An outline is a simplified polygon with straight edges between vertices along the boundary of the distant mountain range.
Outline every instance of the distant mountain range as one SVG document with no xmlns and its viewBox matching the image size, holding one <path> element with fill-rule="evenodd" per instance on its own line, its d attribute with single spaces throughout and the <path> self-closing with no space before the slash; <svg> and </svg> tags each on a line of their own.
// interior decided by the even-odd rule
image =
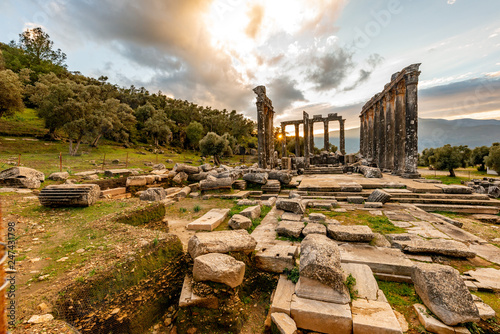
<svg viewBox="0 0 500 334">
<path fill-rule="evenodd" d="M 490 146 L 494 142 L 500 142 L 500 120 L 487 120 L 465 119 L 454 120 L 434 119 L 419 119 L 419 129 L 418 133 L 419 137 L 419 152 L 426 148 L 432 148 L 440 147 L 447 144 L 456 145 L 468 145 L 470 149 L 479 146 Z M 359 128 L 350 129 L 345 131 L 346 141 L 346 153 L 355 153 L 359 151 Z M 330 132 L 330 143 L 339 147 L 339 130 Z M 316 147 L 323 148 L 323 136 L 315 136 L 314 142 Z"/>
</svg>

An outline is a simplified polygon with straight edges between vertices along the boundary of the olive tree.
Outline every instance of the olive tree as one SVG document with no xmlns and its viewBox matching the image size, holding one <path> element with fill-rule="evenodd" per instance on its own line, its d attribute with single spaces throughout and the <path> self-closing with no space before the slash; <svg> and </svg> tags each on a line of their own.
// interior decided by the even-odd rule
<svg viewBox="0 0 500 334">
<path fill-rule="evenodd" d="M 220 165 L 220 160 L 219 156 L 226 150 L 229 144 L 227 140 L 213 132 L 209 132 L 204 138 L 200 140 L 199 144 L 200 146 L 200 150 L 203 155 L 207 156 L 214 155 L 214 162 L 216 165 Z"/>
</svg>

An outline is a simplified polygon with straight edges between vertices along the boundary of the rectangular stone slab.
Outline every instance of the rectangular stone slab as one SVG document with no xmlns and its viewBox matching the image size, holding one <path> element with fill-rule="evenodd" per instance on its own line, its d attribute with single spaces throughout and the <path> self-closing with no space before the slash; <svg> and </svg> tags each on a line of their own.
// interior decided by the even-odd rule
<svg viewBox="0 0 500 334">
<path fill-rule="evenodd" d="M 356 282 L 353 289 L 358 291 L 357 293 L 357 297 L 371 300 L 376 301 L 378 298 L 378 292 L 379 288 L 372 271 L 368 265 L 363 264 L 345 263 L 341 263 L 342 268 L 347 275 L 351 274 L 356 280 Z"/>
<path fill-rule="evenodd" d="M 295 292 L 298 297 L 314 300 L 327 302 L 339 304 L 346 304 L 350 302 L 350 297 L 347 290 L 342 293 L 318 281 L 304 277 L 300 277 L 295 287 Z"/>
<path fill-rule="evenodd" d="M 296 323 L 298 328 L 300 328 L 327 334 L 352 334 L 352 317 L 350 308 L 348 303 L 343 305 L 306 299 L 293 295 L 291 305 L 291 317 Z"/>
<path fill-rule="evenodd" d="M 275 245 L 263 248 L 257 253 L 255 257 L 255 261 L 257 268 L 270 272 L 281 273 L 286 269 L 292 269 L 295 265 L 295 260 L 297 256 L 298 252 L 298 247 L 290 245 Z"/>
<path fill-rule="evenodd" d="M 400 325 L 391 307 L 388 303 L 362 299 L 353 300 L 352 307 L 353 333 L 386 334 L 398 334 L 403 333 Z"/>
<path fill-rule="evenodd" d="M 391 248 L 383 248 L 362 244 L 350 244 L 346 243 L 339 246 L 341 254 L 341 263 L 353 263 L 366 264 L 371 268 L 374 273 L 381 273 L 406 276 L 411 276 L 411 274 L 414 263 L 405 256 L 400 250 Z"/>
<path fill-rule="evenodd" d="M 225 220 L 229 213 L 230 209 L 212 209 L 204 215 L 196 220 L 188 224 L 186 228 L 189 230 L 206 231 L 213 231 L 217 227 Z"/>
<path fill-rule="evenodd" d="M 290 315 L 290 311 L 292 296 L 295 291 L 295 284 L 291 281 L 284 275 L 280 275 L 277 287 L 274 294 L 274 297 L 271 304 L 271 313 L 280 312 L 285 314 Z"/>
</svg>

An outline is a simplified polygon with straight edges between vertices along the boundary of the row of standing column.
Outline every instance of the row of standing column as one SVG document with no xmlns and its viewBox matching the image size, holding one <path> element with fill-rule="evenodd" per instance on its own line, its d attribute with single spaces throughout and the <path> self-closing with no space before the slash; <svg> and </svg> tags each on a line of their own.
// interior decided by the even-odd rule
<svg viewBox="0 0 500 334">
<path fill-rule="evenodd" d="M 369 109 L 363 111 L 360 117 L 361 122 L 360 133 L 360 153 L 368 160 L 376 163 L 382 169 L 392 170 L 394 174 L 410 177 L 417 177 L 418 144 L 417 131 L 418 124 L 417 103 L 417 85 L 419 72 L 415 71 L 408 74 L 390 90 L 372 104 Z"/>
</svg>

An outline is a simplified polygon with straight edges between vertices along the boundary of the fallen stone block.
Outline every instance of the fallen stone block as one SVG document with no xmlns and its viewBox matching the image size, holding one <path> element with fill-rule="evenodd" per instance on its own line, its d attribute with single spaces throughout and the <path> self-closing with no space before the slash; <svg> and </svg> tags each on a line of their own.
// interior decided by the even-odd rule
<svg viewBox="0 0 500 334">
<path fill-rule="evenodd" d="M 478 268 L 466 272 L 463 274 L 472 278 L 475 285 L 481 289 L 481 290 L 485 290 L 495 292 L 500 292 L 500 270 L 492 268 Z"/>
<path fill-rule="evenodd" d="M 475 300 L 474 302 L 478 310 L 481 320 L 487 320 L 495 317 L 496 315 L 496 313 L 494 309 L 493 309 L 488 305 L 482 301 L 480 299 L 479 301 Z"/>
<path fill-rule="evenodd" d="M 346 304 L 351 301 L 348 289 L 347 288 L 339 290 L 336 290 L 331 287 L 316 280 L 305 277 L 300 277 L 296 285 L 295 290 L 295 294 L 299 297 L 307 299 L 315 300 L 334 303 L 339 304 Z"/>
<path fill-rule="evenodd" d="M 183 285 L 180 296 L 179 301 L 179 307 L 189 307 L 194 306 L 214 309 L 218 308 L 218 298 L 214 296 L 202 297 L 197 295 L 192 292 L 192 277 L 186 275 L 184 279 Z"/>
<path fill-rule="evenodd" d="M 181 173 L 182 172 L 186 174 L 198 174 L 200 171 L 200 167 L 198 166 L 193 166 L 181 163 L 176 163 L 173 168 L 173 171 L 177 173 Z"/>
<path fill-rule="evenodd" d="M 51 185 L 46 187 L 41 190 L 38 196 L 41 205 L 49 207 L 85 207 L 90 206 L 96 203 L 100 196 L 101 191 L 99 186 L 94 184 L 65 184 L 61 185 Z"/>
<path fill-rule="evenodd" d="M 127 177 L 132 174 L 132 171 L 128 169 L 111 169 L 105 171 L 104 174 L 105 177 L 111 177 L 122 176 Z"/>
<path fill-rule="evenodd" d="M 211 253 L 196 257 L 194 260 L 193 271 L 193 278 L 197 281 L 209 281 L 226 284 L 232 288 L 234 288 L 242 284 L 245 271 L 245 263 L 238 261 L 229 255 L 217 253 Z"/>
<path fill-rule="evenodd" d="M 318 213 L 310 213 L 308 217 L 310 222 L 324 222 L 326 220 L 326 216 L 324 214 Z"/>
<path fill-rule="evenodd" d="M 363 204 L 365 200 L 362 196 L 348 196 L 347 198 L 347 202 L 349 203 L 356 204 Z"/>
<path fill-rule="evenodd" d="M 292 212 L 296 214 L 304 214 L 305 210 L 305 207 L 303 203 L 300 199 L 285 199 L 279 198 L 276 203 L 276 208 L 282 210 L 289 212 Z"/>
<path fill-rule="evenodd" d="M 295 284 L 286 277 L 286 275 L 280 275 L 276 289 L 272 300 L 270 309 L 272 314 L 277 312 L 286 314 L 290 316 L 290 310 L 292 297 L 295 292 Z"/>
<path fill-rule="evenodd" d="M 164 188 L 158 187 L 154 187 L 156 188 L 149 188 L 141 193 L 140 196 L 140 200 L 147 201 L 160 201 L 165 199 L 167 195 L 167 194 Z"/>
<path fill-rule="evenodd" d="M 240 206 L 252 206 L 259 205 L 260 202 L 257 200 L 241 199 L 237 201 L 237 205 Z"/>
<path fill-rule="evenodd" d="M 301 221 L 303 217 L 302 215 L 296 214 L 289 212 L 285 212 L 281 215 L 281 219 L 283 220 L 296 221 Z"/>
<path fill-rule="evenodd" d="M 476 322 L 480 320 L 479 314 L 471 295 L 460 276 L 458 271 L 451 267 L 437 264 L 418 263 L 415 267 L 412 274 L 412 280 L 417 293 L 427 307 L 445 324 L 451 326 L 467 322 Z"/>
<path fill-rule="evenodd" d="M 272 207 L 274 206 L 277 200 L 277 197 L 270 197 L 270 198 L 264 201 L 261 201 L 261 206 Z"/>
<path fill-rule="evenodd" d="M 426 330 L 432 333 L 447 334 L 471 334 L 466 327 L 459 327 L 461 326 L 454 327 L 448 326 L 439 320 L 434 318 L 429 314 L 427 309 L 424 305 L 420 304 L 414 304 L 414 308 L 417 314 L 419 320 Z"/>
<path fill-rule="evenodd" d="M 367 225 L 340 225 L 328 224 L 327 228 L 328 236 L 333 239 L 340 241 L 361 242 L 369 242 L 375 237 L 372 231 Z"/>
<path fill-rule="evenodd" d="M 382 178 L 383 176 L 381 171 L 379 168 L 363 166 L 360 166 L 359 169 L 361 173 L 366 177 L 364 178 Z"/>
<path fill-rule="evenodd" d="M 240 252 L 249 253 L 255 250 L 257 243 L 255 239 L 249 235 L 246 230 L 236 230 L 234 231 L 218 231 L 207 233 L 196 233 L 188 242 L 188 251 L 193 259 L 201 255 L 211 253 L 219 253 Z"/>
<path fill-rule="evenodd" d="M 222 223 L 227 217 L 229 213 L 230 209 L 212 209 L 204 215 L 196 220 L 188 224 L 186 227 L 188 230 L 207 231 L 212 231 Z"/>
<path fill-rule="evenodd" d="M 259 184 L 261 184 L 263 185 L 267 183 L 268 179 L 268 173 L 248 173 L 243 175 L 243 179 L 248 182 Z"/>
<path fill-rule="evenodd" d="M 488 196 L 492 198 L 500 198 L 500 186 L 498 185 L 494 185 L 496 186 L 490 186 L 488 189 Z"/>
<path fill-rule="evenodd" d="M 383 204 L 384 204 L 390 200 L 392 196 L 388 193 L 382 190 L 378 189 L 376 189 L 371 193 L 366 201 L 367 202 L 379 202 Z"/>
<path fill-rule="evenodd" d="M 298 328 L 329 334 L 352 334 L 352 316 L 349 304 L 337 304 L 305 299 L 295 295 L 292 297 L 291 308 L 291 318 L 295 321 Z"/>
<path fill-rule="evenodd" d="M 352 302 L 352 311 L 353 333 L 387 334 L 398 334 L 403 332 L 399 323 L 391 307 L 388 303 L 359 298 Z"/>
<path fill-rule="evenodd" d="M 187 182 L 188 178 L 188 174 L 184 172 L 179 172 L 173 177 L 172 181 L 173 183 L 180 184 Z"/>
<path fill-rule="evenodd" d="M 260 205 L 256 205 L 256 206 L 249 207 L 240 212 L 240 215 L 247 217 L 253 220 L 254 219 L 256 219 L 260 217 L 261 211 Z"/>
<path fill-rule="evenodd" d="M 273 246 L 262 248 L 255 256 L 255 261 L 256 267 L 262 270 L 270 272 L 281 273 L 286 269 L 291 269 L 295 267 L 295 263 L 298 253 L 298 247 L 290 245 L 273 245 Z"/>
<path fill-rule="evenodd" d="M 281 189 L 281 185 L 279 181 L 277 180 L 268 180 L 266 184 L 264 185 L 262 185 L 261 190 L 266 193 L 279 193 Z"/>
<path fill-rule="evenodd" d="M 483 222 L 495 224 L 500 224 L 500 216 L 496 215 L 484 214 L 474 214 L 476 215 L 472 215 L 472 218 L 480 221 Z"/>
<path fill-rule="evenodd" d="M 325 225 L 318 223 L 310 223 L 302 230 L 302 234 L 305 236 L 309 235 L 310 234 L 316 234 L 327 235 L 327 229 Z"/>
<path fill-rule="evenodd" d="M 276 233 L 281 236 L 297 238 L 299 238 L 305 226 L 303 222 L 293 221 L 286 221 L 284 220 L 280 222 L 276 228 Z"/>
<path fill-rule="evenodd" d="M 472 258 L 476 256 L 476 252 L 475 252 L 462 243 L 456 240 L 434 239 L 427 240 L 415 235 L 405 235 L 407 240 L 396 240 L 394 239 L 391 241 L 392 245 L 397 247 L 408 253 L 424 253 L 446 255 L 446 256 L 468 258 Z"/>
<path fill-rule="evenodd" d="M 383 203 L 377 202 L 369 202 L 365 203 L 364 207 L 367 208 L 372 208 L 374 209 L 379 208 L 383 208 Z"/>
<path fill-rule="evenodd" d="M 355 278 L 356 282 L 353 288 L 353 290 L 357 291 L 357 297 L 373 301 L 379 300 L 379 288 L 372 271 L 369 266 L 364 264 L 342 263 L 341 267 L 347 275 L 351 275 Z"/>
<path fill-rule="evenodd" d="M 252 222 L 250 218 L 244 216 L 239 214 L 234 214 L 231 218 L 228 223 L 228 225 L 231 229 L 235 230 L 240 229 L 245 229 L 245 230 L 251 227 L 252 226 Z"/>
<path fill-rule="evenodd" d="M 58 181 L 64 181 L 69 178 L 69 173 L 67 172 L 54 172 L 56 173 L 51 173 L 48 178 L 49 180 Z"/>
<path fill-rule="evenodd" d="M 340 252 L 336 243 L 325 236 L 318 234 L 308 234 L 301 243 L 300 264 L 299 268 L 300 276 L 316 280 L 331 287 L 337 291 L 342 293 L 347 290 L 344 282 L 346 277 L 340 267 Z"/>
<path fill-rule="evenodd" d="M 31 168 L 23 167 L 12 167 L 7 169 L 0 172 L 0 185 L 3 186 L 17 188 L 23 188 L 34 189 L 39 188 L 42 182 L 44 182 L 45 176 L 43 173 Z"/>
<path fill-rule="evenodd" d="M 312 208 L 328 210 L 328 211 L 332 210 L 333 207 L 338 205 L 337 201 L 309 201 L 307 206 Z"/>
<path fill-rule="evenodd" d="M 207 190 L 224 189 L 231 189 L 233 183 L 233 179 L 231 177 L 223 178 L 217 178 L 210 176 L 209 176 L 204 180 L 200 181 L 200 189 L 203 191 Z"/>
<path fill-rule="evenodd" d="M 460 228 L 462 228 L 463 225 L 464 224 L 456 220 L 440 214 L 434 213 L 432 213 L 432 214 L 440 219 L 441 219 L 451 224 Z"/>
<path fill-rule="evenodd" d="M 288 171 L 276 171 L 274 170 L 268 173 L 268 179 L 271 180 L 277 180 L 282 184 L 287 185 L 291 182 L 292 178 L 292 174 Z"/>
<path fill-rule="evenodd" d="M 297 327 L 294 321 L 289 315 L 282 313 L 271 313 L 271 318 L 273 323 L 274 323 L 280 334 L 296 334 L 297 332 Z"/>
</svg>

